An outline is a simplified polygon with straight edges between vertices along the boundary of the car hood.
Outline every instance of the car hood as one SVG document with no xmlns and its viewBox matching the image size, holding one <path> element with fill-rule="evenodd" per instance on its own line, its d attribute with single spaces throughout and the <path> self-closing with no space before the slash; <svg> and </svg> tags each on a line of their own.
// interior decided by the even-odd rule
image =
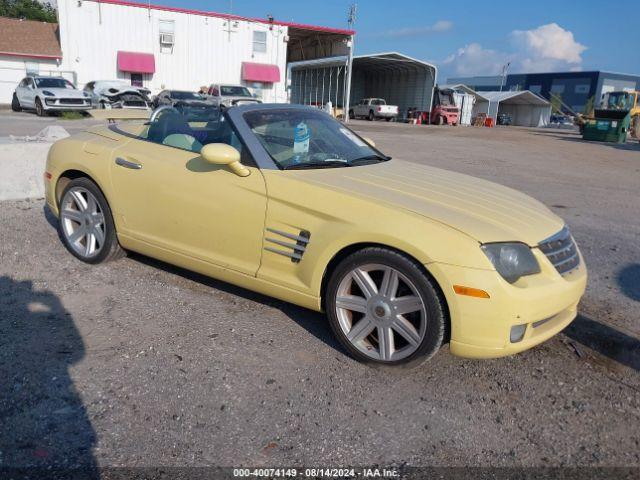
<svg viewBox="0 0 640 480">
<path fill-rule="evenodd" d="M 544 239 L 560 231 L 565 222 L 537 200 L 515 190 L 481 179 L 437 168 L 418 165 L 394 159 L 387 162 L 366 166 L 298 171 L 300 180 L 368 198 L 375 202 L 406 210 L 445 224 L 466 234 L 482 243 L 505 241 L 518 241 L 534 246 Z"/>
<path fill-rule="evenodd" d="M 84 93 L 80 90 L 64 88 L 40 88 L 39 91 L 47 91 L 53 93 L 56 97 L 67 98 L 84 98 Z"/>
</svg>

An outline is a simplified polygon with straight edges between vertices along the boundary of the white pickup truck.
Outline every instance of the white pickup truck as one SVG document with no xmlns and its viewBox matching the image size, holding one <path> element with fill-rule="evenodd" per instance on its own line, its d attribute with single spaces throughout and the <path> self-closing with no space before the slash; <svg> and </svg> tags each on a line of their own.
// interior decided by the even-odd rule
<svg viewBox="0 0 640 480">
<path fill-rule="evenodd" d="M 351 108 L 349 112 L 350 118 L 366 117 L 368 120 L 372 121 L 378 118 L 383 118 L 387 121 L 390 121 L 398 116 L 399 110 L 397 106 L 391 105 L 387 105 L 385 99 L 375 98 L 365 98 L 360 101 Z"/>
</svg>

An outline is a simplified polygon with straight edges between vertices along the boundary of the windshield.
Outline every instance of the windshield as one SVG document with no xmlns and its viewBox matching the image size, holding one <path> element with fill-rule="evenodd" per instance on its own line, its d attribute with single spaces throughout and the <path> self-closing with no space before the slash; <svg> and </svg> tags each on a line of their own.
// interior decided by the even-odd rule
<svg viewBox="0 0 640 480">
<path fill-rule="evenodd" d="M 193 92 L 183 91 L 172 91 L 170 96 L 174 99 L 179 100 L 204 100 L 204 98 L 199 94 Z"/>
<path fill-rule="evenodd" d="M 630 109 L 632 105 L 631 104 L 631 95 L 626 92 L 611 92 L 606 94 L 603 103 L 603 107 L 607 109 Z"/>
<path fill-rule="evenodd" d="M 220 111 L 217 107 L 209 105 L 200 105 L 178 104 L 173 107 L 189 122 L 217 122 L 220 118 Z"/>
<path fill-rule="evenodd" d="M 238 86 L 221 86 L 220 90 L 222 96 L 230 96 L 249 97 L 253 97 L 249 91 L 246 87 Z"/>
<path fill-rule="evenodd" d="M 356 134 L 325 113 L 311 109 L 305 110 L 278 109 L 247 112 L 244 117 L 252 131 L 277 165 L 283 169 L 306 168 L 323 168 L 359 165 L 369 163 L 375 163 L 390 159 L 370 146 Z"/>
<path fill-rule="evenodd" d="M 61 78 L 36 78 L 35 81 L 38 88 L 59 88 L 76 89 L 68 80 Z"/>
</svg>

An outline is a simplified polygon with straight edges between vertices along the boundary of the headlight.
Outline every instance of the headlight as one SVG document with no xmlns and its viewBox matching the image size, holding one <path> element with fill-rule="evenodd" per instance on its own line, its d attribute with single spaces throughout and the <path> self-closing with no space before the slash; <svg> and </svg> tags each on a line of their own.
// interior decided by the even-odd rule
<svg viewBox="0 0 640 480">
<path fill-rule="evenodd" d="M 48 96 L 55 96 L 55 94 L 49 91 L 45 90 L 42 91 L 43 95 Z"/>
<path fill-rule="evenodd" d="M 483 245 L 482 244 L 481 248 L 487 256 L 498 272 L 504 279 L 510 283 L 514 283 L 522 276 L 534 274 L 540 272 L 539 264 L 528 246 L 522 243 L 492 243 Z"/>
<path fill-rule="evenodd" d="M 91 96 L 86 92 L 83 92 L 84 97 L 88 98 L 89 97 Z"/>
</svg>

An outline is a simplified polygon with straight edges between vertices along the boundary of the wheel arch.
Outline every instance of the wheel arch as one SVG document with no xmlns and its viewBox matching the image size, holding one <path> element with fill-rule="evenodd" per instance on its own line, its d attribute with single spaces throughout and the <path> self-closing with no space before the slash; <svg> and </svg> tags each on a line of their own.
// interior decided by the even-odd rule
<svg viewBox="0 0 640 480">
<path fill-rule="evenodd" d="M 444 340 L 447 343 L 450 337 L 451 325 L 451 320 L 448 302 L 441 286 L 433 275 L 429 271 L 427 267 L 410 254 L 398 248 L 386 244 L 373 242 L 361 242 L 352 244 L 342 247 L 339 251 L 334 254 L 325 267 L 321 281 L 320 292 L 320 304 L 323 311 L 325 311 L 325 307 L 326 289 L 332 273 L 343 259 L 356 252 L 371 247 L 382 248 L 390 250 L 400 254 L 406 257 L 417 265 L 418 267 L 429 280 L 436 291 L 442 304 L 445 317 L 446 328 Z"/>
<path fill-rule="evenodd" d="M 55 196 L 56 206 L 59 207 L 63 191 L 70 182 L 78 178 L 86 178 L 94 183 L 100 191 L 107 201 L 110 205 L 110 203 L 105 191 L 100 184 L 92 175 L 84 171 L 76 169 L 67 169 L 59 175 L 56 181 L 55 191 Z"/>
</svg>

